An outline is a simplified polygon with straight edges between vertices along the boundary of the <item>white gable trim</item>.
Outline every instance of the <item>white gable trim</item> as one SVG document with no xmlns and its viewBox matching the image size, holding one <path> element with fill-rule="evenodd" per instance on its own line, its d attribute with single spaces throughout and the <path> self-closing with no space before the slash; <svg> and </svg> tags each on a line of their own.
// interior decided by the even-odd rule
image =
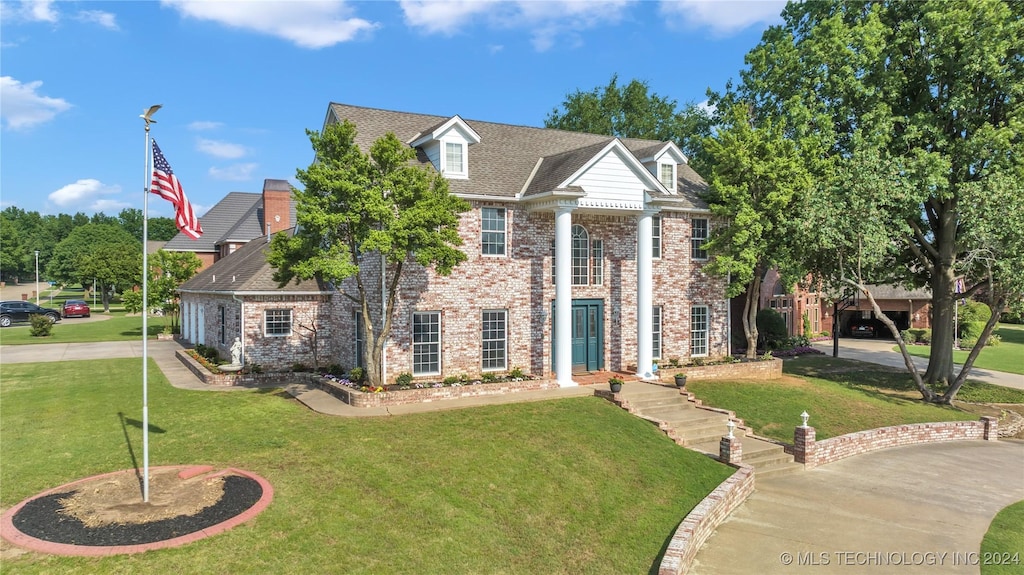
<svg viewBox="0 0 1024 575">
<path fill-rule="evenodd" d="M 614 154 L 623 162 L 646 189 L 651 190 L 657 190 L 665 193 L 669 193 L 660 182 L 625 146 L 620 140 L 614 139 L 604 148 L 566 179 L 559 183 L 558 188 L 565 188 L 575 185 L 575 182 L 610 154 Z"/>
<path fill-rule="evenodd" d="M 674 142 L 667 142 L 663 147 L 659 149 L 651 155 L 640 159 L 642 163 L 656 162 L 665 163 L 671 162 L 677 164 L 688 164 L 688 158 Z M 670 159 L 664 158 L 667 154 Z"/>
<path fill-rule="evenodd" d="M 408 144 L 413 147 L 419 147 L 431 141 L 442 140 L 450 131 L 454 130 L 469 144 L 480 143 L 481 139 L 480 135 L 474 130 L 459 116 L 455 115 L 443 124 L 439 126 L 431 132 L 424 134 L 417 134 Z"/>
</svg>

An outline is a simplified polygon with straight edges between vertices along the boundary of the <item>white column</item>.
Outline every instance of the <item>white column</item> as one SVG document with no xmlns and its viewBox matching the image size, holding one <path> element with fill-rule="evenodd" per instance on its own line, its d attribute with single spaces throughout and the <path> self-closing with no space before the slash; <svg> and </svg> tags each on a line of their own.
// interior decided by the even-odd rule
<svg viewBox="0 0 1024 575">
<path fill-rule="evenodd" d="M 653 378 L 653 351 L 652 346 L 653 314 L 652 310 L 653 302 L 653 270 L 652 227 L 654 211 L 645 210 L 638 218 L 637 247 L 637 376 L 643 379 Z"/>
<path fill-rule="evenodd" d="M 559 207 L 555 213 L 555 284 L 556 288 L 555 315 L 555 363 L 554 368 L 559 386 L 568 387 L 577 385 L 572 379 L 572 233 L 572 207 Z"/>
</svg>

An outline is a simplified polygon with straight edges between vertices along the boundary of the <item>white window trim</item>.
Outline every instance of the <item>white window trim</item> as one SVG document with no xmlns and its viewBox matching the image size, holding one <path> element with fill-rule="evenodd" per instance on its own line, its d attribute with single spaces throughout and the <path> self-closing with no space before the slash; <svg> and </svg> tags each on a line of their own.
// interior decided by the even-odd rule
<svg viewBox="0 0 1024 575">
<path fill-rule="evenodd" d="M 292 325 L 294 320 L 293 316 L 292 309 L 288 308 L 269 308 L 264 310 L 263 318 L 264 317 L 263 325 L 264 337 L 290 337 L 292 330 Z M 278 311 L 288 312 L 288 333 L 270 333 L 268 327 L 269 312 Z"/>
<path fill-rule="evenodd" d="M 692 259 L 696 261 L 708 261 L 708 256 L 707 251 L 704 247 L 709 239 L 710 233 L 710 221 L 706 218 L 694 218 L 691 222 L 690 254 Z M 696 228 L 692 223 L 697 221 L 701 221 L 705 222 L 704 230 L 704 236 L 699 238 L 694 235 Z M 695 251 L 700 251 L 704 252 L 704 257 L 695 257 Z M 698 250 L 696 246 L 696 241 L 701 239 L 701 246 Z"/>
<path fill-rule="evenodd" d="M 690 353 L 691 357 L 706 357 L 709 355 L 710 347 L 710 310 L 708 305 L 693 305 L 690 309 L 690 317 L 691 321 L 690 330 Z M 705 324 L 703 330 L 699 332 L 694 328 L 693 321 L 693 312 L 698 309 L 704 309 L 704 320 Z M 694 351 L 696 341 L 695 334 L 702 333 L 703 335 L 704 352 L 700 353 Z"/>
<path fill-rule="evenodd" d="M 414 341 L 411 342 L 411 365 L 413 376 L 427 376 L 440 375 L 443 369 L 443 359 L 442 355 L 443 343 L 443 331 L 441 321 L 441 311 L 421 311 L 413 312 L 412 323 L 412 337 L 415 338 L 415 317 L 418 315 L 434 315 L 437 319 L 437 340 L 434 344 L 437 348 L 437 371 L 428 371 L 416 372 L 416 345 L 419 345 Z"/>
<path fill-rule="evenodd" d="M 468 145 L 464 142 L 458 141 L 442 140 L 440 145 L 441 151 L 441 159 L 440 163 L 442 168 L 442 174 L 446 177 L 452 179 L 468 179 Z M 448 169 L 448 145 L 461 147 L 462 171 L 452 171 Z"/>
<path fill-rule="evenodd" d="M 661 216 L 652 216 L 652 259 L 658 260 L 662 258 L 663 248 L 662 220 Z"/>
<path fill-rule="evenodd" d="M 663 336 L 664 338 L 663 326 L 664 322 L 663 311 L 663 306 L 655 305 L 652 310 L 652 359 L 661 359 L 663 350 L 664 343 Z M 657 346 L 654 345 L 654 335 L 657 335 Z"/>
<path fill-rule="evenodd" d="M 494 206 L 485 206 L 481 208 L 480 254 L 484 257 L 500 257 L 498 258 L 508 257 L 509 250 L 508 241 L 508 212 L 507 208 Z M 502 253 L 498 254 L 490 254 L 484 253 L 483 244 L 484 246 L 484 233 L 498 233 L 494 231 L 483 230 L 484 214 L 485 209 L 500 210 L 504 214 L 502 220 L 503 228 L 500 232 L 503 240 L 502 249 Z"/>
<path fill-rule="evenodd" d="M 490 372 L 503 371 L 508 369 L 508 334 L 509 314 L 507 309 L 483 309 L 481 315 L 481 368 L 482 372 Z M 489 313 L 499 313 L 503 315 L 503 329 L 501 341 L 502 343 L 502 353 L 503 365 L 496 367 L 484 367 L 484 362 L 486 358 L 483 357 L 484 350 L 483 345 L 485 341 L 499 341 L 497 340 L 484 340 L 483 335 L 484 328 L 483 321 L 483 315 Z"/>
<path fill-rule="evenodd" d="M 658 180 L 670 191 L 676 191 L 677 172 L 677 168 L 676 164 L 670 163 L 658 163 Z M 664 182 L 662 178 L 662 170 L 667 167 L 671 169 L 671 178 L 669 183 Z"/>
</svg>

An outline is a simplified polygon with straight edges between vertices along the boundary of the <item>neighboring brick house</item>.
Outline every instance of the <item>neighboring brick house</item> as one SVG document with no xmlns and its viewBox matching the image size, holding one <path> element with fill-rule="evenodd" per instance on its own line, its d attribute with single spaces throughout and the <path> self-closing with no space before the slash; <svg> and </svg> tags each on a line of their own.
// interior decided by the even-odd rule
<svg viewBox="0 0 1024 575">
<path fill-rule="evenodd" d="M 268 227 L 271 233 L 291 228 L 295 221 L 295 206 L 291 199 L 291 185 L 285 180 L 266 179 L 262 193 L 231 192 L 199 218 L 204 232 L 197 240 L 179 233 L 162 247 L 167 251 L 194 252 L 202 262 L 201 271 L 254 238 L 267 236 Z"/>
<path fill-rule="evenodd" d="M 655 360 L 728 354 L 728 309 L 724 280 L 701 272 L 708 255 L 701 249 L 708 235 L 710 212 L 699 196 L 706 186 L 674 143 L 604 136 L 331 104 L 324 125 L 347 120 L 356 126 L 358 146 L 363 150 L 389 131 L 418 151 L 418 162 L 447 176 L 452 193 L 466 200 L 472 208 L 462 215 L 459 229 L 467 259 L 446 278 L 416 265 L 406 265 L 385 357 L 386 381 L 406 371 L 423 380 L 520 368 L 536 376 L 556 376 L 560 385 L 573 385 L 572 373 L 627 369 L 650 378 Z M 307 327 L 316 318 L 319 364 L 360 365 L 362 340 L 356 328 L 356 307 L 342 292 L 352 289 L 348 280 L 336 289 L 308 281 L 277 288 L 265 257 L 266 237 L 238 249 L 181 286 L 184 338 L 227 350 L 236 335 L 243 334 L 244 358 L 269 370 L 288 369 L 294 363 L 313 364 Z M 369 271 L 379 280 L 379 266 Z"/>
</svg>

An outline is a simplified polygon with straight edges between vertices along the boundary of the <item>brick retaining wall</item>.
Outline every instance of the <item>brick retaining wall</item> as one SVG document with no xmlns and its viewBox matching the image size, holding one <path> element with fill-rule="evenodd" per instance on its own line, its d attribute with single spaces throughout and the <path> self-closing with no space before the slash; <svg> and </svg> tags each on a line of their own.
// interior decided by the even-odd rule
<svg viewBox="0 0 1024 575">
<path fill-rule="evenodd" d="M 213 373 L 183 350 L 177 350 L 175 354 L 179 361 L 207 385 L 228 387 L 233 386 L 246 386 L 253 387 L 263 385 L 280 385 L 303 382 L 314 382 L 320 379 L 318 375 L 311 373 L 279 372 L 262 373 L 256 374 L 252 373 L 240 374 Z"/>
<path fill-rule="evenodd" d="M 861 431 L 820 441 L 815 441 L 815 431 L 813 427 L 797 427 L 794 436 L 794 446 L 787 450 L 797 461 L 805 464 L 806 468 L 810 468 L 853 456 L 887 448 L 927 443 L 963 440 L 986 440 L 993 441 L 998 439 L 998 431 L 997 418 L 985 416 L 976 421 L 938 422 L 900 425 Z"/>
<path fill-rule="evenodd" d="M 659 374 L 662 382 L 673 383 L 675 373 L 685 373 L 688 381 L 707 380 L 731 380 L 740 379 L 769 380 L 781 378 L 783 361 L 776 359 L 771 360 L 745 361 L 712 365 L 699 366 L 667 367 L 659 365 Z"/>
<path fill-rule="evenodd" d="M 319 377 L 317 382 L 320 388 L 354 407 L 377 407 L 429 402 L 442 400 L 493 395 L 559 388 L 555 380 L 532 380 L 516 382 L 484 383 L 480 384 L 379 392 L 364 392 Z"/>
<path fill-rule="evenodd" d="M 754 469 L 747 466 L 740 466 L 735 473 L 722 483 L 699 503 L 686 517 L 677 528 L 670 541 L 658 569 L 658 575 L 681 575 L 687 572 L 695 556 L 705 542 L 717 528 L 754 490 Z"/>
</svg>

